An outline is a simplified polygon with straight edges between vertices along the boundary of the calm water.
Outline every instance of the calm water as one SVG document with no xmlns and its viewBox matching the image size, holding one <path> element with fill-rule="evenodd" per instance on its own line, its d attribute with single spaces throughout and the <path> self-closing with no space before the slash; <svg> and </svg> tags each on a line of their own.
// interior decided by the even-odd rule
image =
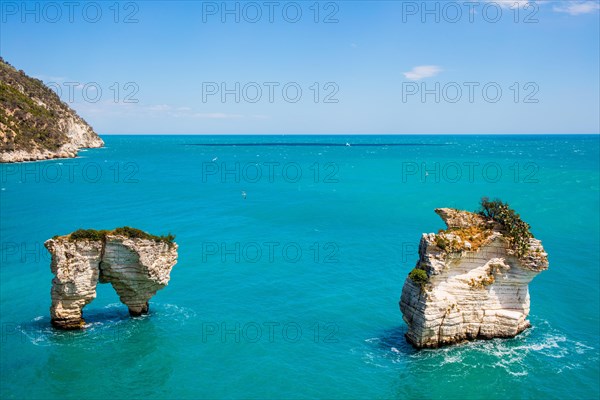
<svg viewBox="0 0 600 400">
<path fill-rule="evenodd" d="M 1 166 L 1 398 L 41 398 L 318 398 L 599 398 L 599 136 L 503 137 L 455 136 L 325 137 L 107 136 L 106 148 L 84 151 L 78 159 Z M 421 232 L 435 232 L 444 225 L 432 210 L 437 207 L 475 209 L 481 196 L 500 197 L 518 210 L 549 253 L 550 269 L 531 282 L 532 328 L 515 339 L 476 342 L 435 351 L 414 351 L 402 338 L 406 329 L 397 305 L 405 276 L 414 265 Z M 129 224 L 156 234 L 174 232 L 180 246 L 179 261 L 172 271 L 170 284 L 152 299 L 150 316 L 131 320 L 110 286 L 100 285 L 97 299 L 84 310 L 89 327 L 83 332 L 57 332 L 49 328 L 50 284 L 49 257 L 42 245 L 47 238 L 83 227 L 112 228 Z M 241 146 L 245 143 L 262 143 L 268 146 Z"/>
</svg>

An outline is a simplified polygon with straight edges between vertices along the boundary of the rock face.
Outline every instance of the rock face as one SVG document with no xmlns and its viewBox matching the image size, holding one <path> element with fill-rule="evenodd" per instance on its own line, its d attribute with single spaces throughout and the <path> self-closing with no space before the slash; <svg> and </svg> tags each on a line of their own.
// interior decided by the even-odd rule
<svg viewBox="0 0 600 400">
<path fill-rule="evenodd" d="M 175 243 L 138 238 L 129 238 L 125 236 L 108 234 L 103 240 L 73 239 L 68 236 L 57 237 L 44 242 L 52 256 L 51 269 L 54 275 L 51 292 L 52 304 L 50 309 L 52 325 L 61 329 L 82 329 L 85 323 L 82 316 L 82 309 L 96 297 L 96 283 L 111 283 L 123 303 L 127 305 L 132 316 L 138 316 L 148 312 L 148 301 L 158 291 L 168 284 L 171 270 L 177 261 L 177 247 Z"/>
<path fill-rule="evenodd" d="M 435 209 L 436 213 L 447 223 L 448 230 L 435 234 L 423 234 L 419 247 L 419 259 L 416 267 L 405 281 L 400 301 L 400 307 L 404 321 L 408 324 L 407 340 L 417 348 L 433 348 L 456 343 L 469 339 L 485 339 L 515 336 L 530 326 L 527 316 L 530 310 L 529 283 L 538 273 L 548 268 L 547 256 L 539 240 L 529 237 L 529 248 L 526 254 L 517 256 L 510 246 L 507 235 L 499 225 L 473 213 L 451 209 Z"/>
<path fill-rule="evenodd" d="M 0 58 L 0 161 L 5 163 L 12 162 L 31 161 L 58 158 L 67 158 L 76 157 L 79 148 L 95 148 L 104 146 L 103 141 L 81 117 L 65 103 L 61 101 L 57 94 L 45 85 L 42 81 L 29 77 L 22 71 L 18 71 L 13 67 Z"/>
</svg>

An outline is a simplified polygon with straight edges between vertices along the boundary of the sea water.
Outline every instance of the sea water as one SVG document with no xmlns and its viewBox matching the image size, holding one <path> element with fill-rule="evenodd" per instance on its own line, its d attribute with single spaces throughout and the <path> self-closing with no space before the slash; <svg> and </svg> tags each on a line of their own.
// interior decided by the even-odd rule
<svg viewBox="0 0 600 400">
<path fill-rule="evenodd" d="M 82 151 L 79 158 L 0 166 L 1 258 L 1 398 L 77 399 L 82 398 L 467 398 L 599 398 L 599 136 L 439 136 L 103 136 L 107 147 Z M 529 223 L 549 254 L 550 267 L 530 283 L 532 328 L 513 339 L 478 341 L 436 350 L 415 351 L 407 342 L 398 302 L 406 275 L 415 265 L 420 234 L 445 228 L 433 209 L 445 206 L 475 211 L 482 196 L 506 200 Z M 168 286 L 151 299 L 149 316 L 131 319 L 110 285 L 99 285 L 97 298 L 83 310 L 87 328 L 80 332 L 61 332 L 50 328 L 50 258 L 42 243 L 49 238 L 81 228 L 112 229 L 126 224 L 156 234 L 175 233 L 180 253 Z"/>
</svg>

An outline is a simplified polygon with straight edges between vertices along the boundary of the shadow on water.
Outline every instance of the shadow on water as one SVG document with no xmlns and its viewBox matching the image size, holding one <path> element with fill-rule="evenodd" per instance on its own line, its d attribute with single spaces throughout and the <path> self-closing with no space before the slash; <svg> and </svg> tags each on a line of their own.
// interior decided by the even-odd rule
<svg viewBox="0 0 600 400">
<path fill-rule="evenodd" d="M 128 312 L 127 307 L 119 303 L 113 303 L 100 308 L 84 309 L 85 328 L 81 330 L 65 331 L 57 329 L 53 327 L 49 316 L 39 316 L 25 322 L 12 324 L 4 324 L 3 333 L 6 345 L 18 345 L 26 343 L 42 347 L 76 347 L 80 349 L 88 349 L 109 344 L 131 342 L 135 339 L 132 335 L 141 334 L 137 339 L 142 340 L 150 333 L 154 336 L 169 334 L 172 336 L 174 326 L 181 328 L 185 324 L 195 319 L 196 312 L 192 309 L 170 304 L 158 303 L 150 303 L 150 309 L 149 313 L 140 317 L 131 317 Z"/>
<path fill-rule="evenodd" d="M 162 325 L 167 321 L 177 321 L 177 315 L 192 312 L 167 304 L 156 305 L 155 310 L 144 316 L 134 318 L 130 317 L 126 307 L 119 304 L 110 304 L 102 308 L 87 309 L 85 313 L 86 324 L 84 330 L 74 331 L 61 331 L 52 327 L 49 316 L 41 316 L 17 326 L 21 336 L 19 340 L 34 345 L 36 357 L 40 362 L 32 372 L 37 380 L 48 383 L 44 388 L 33 388 L 34 391 L 42 391 L 49 397 L 66 398 L 104 398 L 109 397 L 122 398 L 121 393 L 128 392 L 133 398 L 168 397 L 168 393 L 164 389 L 174 373 L 175 361 L 168 332 Z M 180 318 L 190 318 L 189 315 Z"/>
<path fill-rule="evenodd" d="M 417 350 L 407 342 L 405 335 L 407 331 L 407 327 L 403 325 L 401 326 L 395 327 L 383 330 L 372 343 L 374 343 L 380 350 L 387 351 L 392 351 L 397 354 L 410 356 L 416 354 Z"/>
<path fill-rule="evenodd" d="M 396 369 L 398 365 L 406 363 L 411 358 L 419 353 L 406 340 L 404 336 L 407 330 L 406 326 L 399 326 L 393 327 L 376 332 L 376 336 L 364 340 L 361 346 L 354 348 L 353 351 L 359 353 L 363 362 L 378 368 L 388 369 L 391 368 Z"/>
<path fill-rule="evenodd" d="M 52 391 L 58 394 L 64 393 L 65 387 L 69 387 L 72 397 L 76 398 L 83 394 L 90 398 L 102 398 L 113 396 L 119 397 L 121 393 L 127 391 L 135 398 L 146 398 L 154 396 L 166 396 L 159 388 L 165 387 L 173 372 L 174 360 L 172 355 L 166 350 L 159 330 L 152 319 L 147 317 L 132 318 L 110 309 L 104 312 L 89 313 L 87 317 L 89 321 L 86 328 L 77 339 L 72 341 L 70 346 L 52 346 L 45 366 L 40 369 L 39 373 L 45 375 Z"/>
<path fill-rule="evenodd" d="M 125 306 L 118 304 L 112 304 L 103 308 L 96 308 L 84 309 L 83 313 L 83 317 L 85 320 L 87 325 L 111 321 L 117 321 L 128 320 L 132 317 L 129 316 L 128 310 Z M 150 310 L 149 315 L 152 311 Z"/>
<path fill-rule="evenodd" d="M 137 329 L 147 323 L 151 318 L 153 313 L 152 308 L 147 315 L 134 318 L 130 316 L 126 307 L 120 304 L 111 304 L 101 308 L 84 309 L 83 316 L 86 322 L 84 329 L 67 331 L 57 329 L 53 327 L 49 316 L 41 316 L 15 326 L 15 331 L 20 333 L 22 341 L 28 341 L 37 346 L 75 346 L 81 348 L 112 342 L 120 341 L 129 336 L 133 329 Z"/>
</svg>

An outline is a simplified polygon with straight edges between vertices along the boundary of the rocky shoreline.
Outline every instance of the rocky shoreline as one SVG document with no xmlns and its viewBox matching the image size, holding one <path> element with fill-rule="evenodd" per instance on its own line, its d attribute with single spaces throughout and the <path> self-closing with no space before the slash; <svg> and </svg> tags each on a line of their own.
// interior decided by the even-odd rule
<svg viewBox="0 0 600 400">
<path fill-rule="evenodd" d="M 46 149 L 24 150 L 20 150 L 0 153 L 0 163 L 13 163 L 26 162 L 41 161 L 55 159 L 77 158 L 79 150 L 90 148 L 100 148 L 104 146 L 104 143 L 100 138 L 98 143 L 89 143 L 85 145 L 77 145 L 69 144 L 55 151 L 51 151 Z"/>
</svg>

